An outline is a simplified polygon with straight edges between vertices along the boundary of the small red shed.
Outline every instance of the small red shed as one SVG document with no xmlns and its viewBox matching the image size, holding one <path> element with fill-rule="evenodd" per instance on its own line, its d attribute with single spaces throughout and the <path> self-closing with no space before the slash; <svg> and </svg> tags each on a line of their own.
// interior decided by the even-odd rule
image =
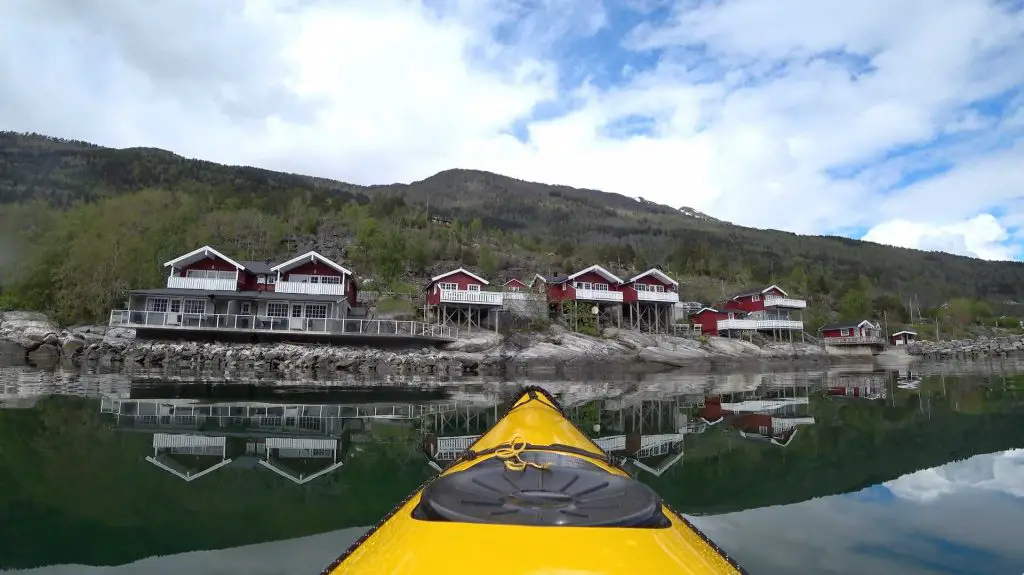
<svg viewBox="0 0 1024 575">
<path fill-rule="evenodd" d="M 907 345 L 915 342 L 918 334 L 914 331 L 908 330 L 903 330 L 892 334 L 890 337 L 890 341 L 894 346 Z"/>
</svg>

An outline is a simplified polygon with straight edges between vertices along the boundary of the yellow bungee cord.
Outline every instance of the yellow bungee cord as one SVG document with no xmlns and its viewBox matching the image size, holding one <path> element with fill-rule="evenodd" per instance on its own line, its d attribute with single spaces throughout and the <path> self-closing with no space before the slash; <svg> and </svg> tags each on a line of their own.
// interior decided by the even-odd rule
<svg viewBox="0 0 1024 575">
<path fill-rule="evenodd" d="M 502 460 L 508 470 L 513 471 L 524 471 L 528 466 L 538 469 L 547 469 L 551 465 L 546 463 L 537 463 L 521 459 L 520 455 L 526 448 L 527 442 L 521 437 L 516 435 L 509 441 L 500 445 L 495 450 L 495 457 Z"/>
</svg>

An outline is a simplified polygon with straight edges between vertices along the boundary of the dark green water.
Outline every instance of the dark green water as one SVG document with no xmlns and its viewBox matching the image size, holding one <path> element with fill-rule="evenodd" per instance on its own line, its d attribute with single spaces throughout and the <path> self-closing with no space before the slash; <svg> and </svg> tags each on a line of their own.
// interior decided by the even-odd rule
<svg viewBox="0 0 1024 575">
<path fill-rule="evenodd" d="M 56 373 L 13 367 L 0 368 L 0 571 L 43 573 L 237 573 L 256 574 L 315 573 L 433 472 L 422 446 L 425 433 L 448 438 L 484 432 L 522 382 L 480 380 L 319 382 L 232 378 L 232 383 L 187 376 Z M 533 380 L 556 393 L 578 425 L 609 445 L 640 435 L 645 446 L 627 465 L 753 573 L 1023 573 L 1024 561 L 1024 375 L 1015 375 L 1013 366 L 924 366 L 907 371 L 872 371 L 870 366 L 771 374 L 665 375 L 608 383 Z M 282 439 L 325 440 L 300 457 L 266 457 L 264 447 Z M 153 447 L 168 436 L 189 437 L 207 445 L 207 455 L 187 455 Z"/>
</svg>

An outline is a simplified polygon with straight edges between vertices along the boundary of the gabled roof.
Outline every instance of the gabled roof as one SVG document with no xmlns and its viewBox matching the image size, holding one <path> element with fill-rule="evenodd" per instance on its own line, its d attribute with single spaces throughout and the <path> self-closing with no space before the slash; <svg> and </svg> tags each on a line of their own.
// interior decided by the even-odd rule
<svg viewBox="0 0 1024 575">
<path fill-rule="evenodd" d="M 821 327 L 818 331 L 854 328 L 860 327 L 866 324 L 871 327 L 878 327 L 869 320 L 861 320 L 863 321 L 840 322 L 831 324 L 827 324 Z"/>
<path fill-rule="evenodd" d="M 199 248 L 165 263 L 164 266 L 176 266 L 183 262 L 198 261 L 212 255 L 233 265 L 240 270 L 246 269 L 244 265 L 230 258 L 213 248 L 207 245 Z"/>
<path fill-rule="evenodd" d="M 662 282 L 678 286 L 678 282 L 657 268 L 652 268 L 629 279 L 627 283 L 632 283 L 640 279 L 649 275 L 656 275 Z"/>
<path fill-rule="evenodd" d="M 915 331 L 911 330 L 902 330 L 892 334 L 892 336 L 895 336 L 903 334 L 915 335 L 915 336 L 919 334 Z"/>
<path fill-rule="evenodd" d="M 766 287 L 752 288 L 735 294 L 729 299 L 735 299 L 743 297 L 748 297 L 754 295 L 758 295 L 769 292 L 774 289 L 780 291 L 784 296 L 788 296 L 788 293 L 783 290 L 777 285 L 774 284 Z"/>
<path fill-rule="evenodd" d="M 506 286 L 514 282 L 516 282 L 523 286 L 527 285 L 523 281 L 517 278 L 511 278 L 502 285 Z"/>
<path fill-rule="evenodd" d="M 624 281 L 599 265 L 594 265 L 570 275 L 566 279 L 566 281 L 570 281 L 584 274 L 592 272 L 596 273 L 602 276 L 612 282 L 621 284 Z"/>
<path fill-rule="evenodd" d="M 434 277 L 432 277 L 430 283 L 432 284 L 442 279 L 458 273 L 462 273 L 469 276 L 485 285 L 489 285 L 489 282 L 483 278 L 461 267 L 456 269 Z"/>
<path fill-rule="evenodd" d="M 715 308 L 711 307 L 704 307 L 690 314 L 691 315 L 698 315 L 706 311 L 710 311 L 714 313 L 722 313 L 721 311 Z"/>
<path fill-rule="evenodd" d="M 311 261 L 318 260 L 339 272 L 346 275 L 353 275 L 351 271 L 315 251 L 310 251 L 301 255 L 279 264 L 269 269 L 275 272 L 284 271 L 305 262 L 307 260 Z"/>
</svg>

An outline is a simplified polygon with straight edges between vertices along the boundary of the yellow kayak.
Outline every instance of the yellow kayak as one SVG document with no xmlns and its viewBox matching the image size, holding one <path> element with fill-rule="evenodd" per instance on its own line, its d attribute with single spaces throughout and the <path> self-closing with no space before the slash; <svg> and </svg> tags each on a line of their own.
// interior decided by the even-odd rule
<svg viewBox="0 0 1024 575">
<path fill-rule="evenodd" d="M 485 573 L 491 575 L 733 574 L 746 572 L 683 517 L 670 509 L 650 487 L 636 480 L 614 463 L 612 458 L 568 421 L 556 400 L 540 387 L 526 389 L 503 417 L 439 475 L 411 495 L 324 570 L 324 574 L 380 575 Z"/>
</svg>

